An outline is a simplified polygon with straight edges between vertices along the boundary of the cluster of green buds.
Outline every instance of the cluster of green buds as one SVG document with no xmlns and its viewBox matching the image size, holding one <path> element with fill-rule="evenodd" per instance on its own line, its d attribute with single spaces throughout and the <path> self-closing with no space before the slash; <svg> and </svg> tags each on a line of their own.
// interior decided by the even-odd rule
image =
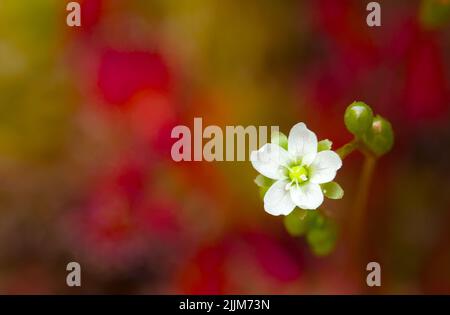
<svg viewBox="0 0 450 315">
<path fill-rule="evenodd" d="M 319 212 L 321 211 L 311 211 L 300 209 L 296 209 L 290 214 L 284 217 L 284 226 L 289 234 L 294 237 L 306 236 L 306 239 L 313 253 L 318 256 L 325 256 L 332 252 L 335 246 L 337 238 L 337 227 L 335 223 L 332 219 L 326 217 Z"/>
<path fill-rule="evenodd" d="M 345 124 L 347 128 L 355 137 L 353 143 L 357 143 L 360 147 L 360 149 L 366 149 L 378 157 L 390 151 L 394 142 L 394 135 L 392 127 L 389 121 L 379 115 L 374 116 L 372 109 L 368 105 L 363 102 L 358 101 L 353 103 L 347 107 L 344 117 Z"/>
</svg>

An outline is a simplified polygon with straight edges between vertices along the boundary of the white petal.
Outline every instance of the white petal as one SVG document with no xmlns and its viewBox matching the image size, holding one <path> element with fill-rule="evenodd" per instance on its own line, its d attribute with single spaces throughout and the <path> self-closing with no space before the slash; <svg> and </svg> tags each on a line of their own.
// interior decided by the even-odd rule
<svg viewBox="0 0 450 315">
<path fill-rule="evenodd" d="M 285 169 L 282 165 L 287 166 L 290 161 L 290 157 L 288 152 L 279 146 L 275 144 L 268 143 L 258 150 L 251 153 L 250 159 L 254 168 L 260 173 L 265 176 L 272 179 L 282 179 L 286 178 Z"/>
<path fill-rule="evenodd" d="M 288 147 L 289 153 L 295 157 L 300 159 L 305 157 L 308 161 L 303 162 L 303 164 L 308 164 L 312 161 L 315 156 L 317 152 L 317 148 L 318 142 L 315 133 L 309 130 L 304 123 L 299 123 L 292 127 L 290 131 L 288 139 Z"/>
<path fill-rule="evenodd" d="M 336 171 L 342 166 L 342 161 L 338 154 L 330 150 L 326 150 L 318 153 L 315 159 L 312 163 L 309 168 L 310 181 L 314 183 L 319 184 L 326 183 L 332 181 L 336 175 Z"/>
<path fill-rule="evenodd" d="M 272 215 L 278 216 L 279 215 L 287 215 L 291 213 L 295 207 L 295 205 L 292 200 L 289 192 L 286 188 L 289 182 L 286 180 L 280 180 L 276 182 L 269 188 L 264 197 L 264 207 L 265 211 Z"/>
<path fill-rule="evenodd" d="M 309 166 L 315 159 L 317 154 L 315 151 L 314 153 L 310 153 L 303 156 L 301 160 L 301 164 L 304 165 Z"/>
<path fill-rule="evenodd" d="M 309 182 L 302 185 L 297 186 L 295 185 L 291 187 L 290 192 L 291 198 L 295 205 L 303 209 L 316 209 L 323 203 L 324 197 L 321 189 L 319 184 Z"/>
</svg>

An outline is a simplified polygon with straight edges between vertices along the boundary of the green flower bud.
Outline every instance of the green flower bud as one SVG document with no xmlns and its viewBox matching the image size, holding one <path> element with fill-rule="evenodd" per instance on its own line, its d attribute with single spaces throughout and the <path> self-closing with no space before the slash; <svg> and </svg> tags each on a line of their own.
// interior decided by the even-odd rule
<svg viewBox="0 0 450 315">
<path fill-rule="evenodd" d="M 324 226 L 310 228 L 307 233 L 307 240 L 310 247 L 315 255 L 320 256 L 325 256 L 331 253 L 335 247 L 337 236 L 336 228 L 334 224 L 330 220 L 326 220 L 323 225 Z"/>
<path fill-rule="evenodd" d="M 326 139 L 318 142 L 318 152 L 327 150 L 331 150 L 332 146 L 332 141 Z"/>
<path fill-rule="evenodd" d="M 286 150 L 288 149 L 288 139 L 286 135 L 281 132 L 274 132 L 271 136 L 271 143 L 275 144 L 279 144 L 278 145 Z"/>
<path fill-rule="evenodd" d="M 295 236 L 300 236 L 305 234 L 308 228 L 308 211 L 306 210 L 300 209 L 296 209 L 287 216 L 284 217 L 284 225 L 288 233 L 292 236 L 297 237 Z"/>
<path fill-rule="evenodd" d="M 374 119 L 370 131 L 364 136 L 364 141 L 367 147 L 378 156 L 380 156 L 390 151 L 394 143 L 394 133 L 391 125 L 389 121 L 382 117 L 378 115 Z"/>
<path fill-rule="evenodd" d="M 366 104 L 362 102 L 355 102 L 348 106 L 345 112 L 344 117 L 345 124 L 348 130 L 357 137 L 361 137 L 369 130 L 373 120 L 373 112 L 371 108 Z"/>
<path fill-rule="evenodd" d="M 255 178 L 255 180 L 254 181 L 257 186 L 260 187 L 270 186 L 273 182 L 273 180 L 260 174 Z"/>
<path fill-rule="evenodd" d="M 324 194 L 327 198 L 334 199 L 342 199 L 343 195 L 344 195 L 344 191 L 340 185 L 338 183 L 334 182 L 330 182 L 328 183 L 322 184 L 321 187 Z"/>
<path fill-rule="evenodd" d="M 316 210 L 317 211 L 309 211 L 308 217 L 308 224 L 309 228 L 313 229 L 316 228 L 321 228 L 326 224 L 327 220 L 320 212 Z"/>
</svg>

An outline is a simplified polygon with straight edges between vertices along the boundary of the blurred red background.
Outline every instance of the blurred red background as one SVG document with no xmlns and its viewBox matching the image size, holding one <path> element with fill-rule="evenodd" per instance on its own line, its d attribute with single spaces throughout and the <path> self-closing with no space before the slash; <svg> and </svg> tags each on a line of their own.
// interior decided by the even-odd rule
<svg viewBox="0 0 450 315">
<path fill-rule="evenodd" d="M 343 293 L 450 293 L 450 184 L 450 135 L 449 118 L 450 28 L 440 15 L 426 7 L 430 1 L 379 1 L 382 7 L 382 27 L 369 28 L 366 23 L 366 2 L 357 0 L 279 1 L 79 0 L 82 8 L 82 27 L 66 27 L 66 2 L 54 0 L 2 1 L 0 8 L 0 293 L 264 293 L 268 294 Z M 376 289 L 363 289 L 341 268 L 342 257 L 350 254 L 338 239 L 336 250 L 329 257 L 314 257 L 302 239 L 291 238 L 283 228 L 282 219 L 265 214 L 254 180 L 256 173 L 249 162 L 173 162 L 170 155 L 172 127 L 182 124 L 192 126 L 194 116 L 203 118 L 204 125 L 278 125 L 283 133 L 302 120 L 320 137 L 333 140 L 335 149 L 352 138 L 343 125 L 344 109 L 355 100 L 363 100 L 392 122 L 396 137 L 395 149 L 379 161 L 371 188 L 364 248 L 364 259 L 381 263 L 383 285 Z M 357 153 L 347 159 L 337 177 L 347 193 L 341 202 L 326 202 L 327 209 L 341 224 L 352 220 L 347 211 L 355 197 L 362 158 Z M 82 288 L 66 287 L 66 264 L 74 260 L 82 265 Z"/>
</svg>

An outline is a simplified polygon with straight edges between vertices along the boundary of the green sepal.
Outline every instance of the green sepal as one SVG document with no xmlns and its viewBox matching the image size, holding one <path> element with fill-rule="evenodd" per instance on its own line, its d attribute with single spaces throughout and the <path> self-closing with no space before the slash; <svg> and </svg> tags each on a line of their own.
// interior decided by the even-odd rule
<svg viewBox="0 0 450 315">
<path fill-rule="evenodd" d="M 330 183 L 321 184 L 321 187 L 324 194 L 327 198 L 332 199 L 342 199 L 344 195 L 344 191 L 340 185 L 336 182 L 328 182 Z"/>
<path fill-rule="evenodd" d="M 264 176 L 265 175 L 258 174 L 260 175 L 257 175 L 254 181 L 257 186 L 260 187 L 270 186 L 273 182 L 273 180 L 269 178 Z"/>
<path fill-rule="evenodd" d="M 271 179 L 260 174 L 255 178 L 254 183 L 259 187 L 260 197 L 263 198 L 265 194 L 270 187 L 274 182 L 275 181 Z"/>
<path fill-rule="evenodd" d="M 328 140 L 330 139 L 325 139 L 318 142 L 318 152 L 319 152 L 327 150 L 331 150 L 332 146 L 332 141 Z"/>
<path fill-rule="evenodd" d="M 279 144 L 278 145 L 286 150 L 288 149 L 288 139 L 286 135 L 281 132 L 277 131 L 278 132 L 274 132 L 271 136 L 271 143 L 275 144 Z"/>
</svg>

